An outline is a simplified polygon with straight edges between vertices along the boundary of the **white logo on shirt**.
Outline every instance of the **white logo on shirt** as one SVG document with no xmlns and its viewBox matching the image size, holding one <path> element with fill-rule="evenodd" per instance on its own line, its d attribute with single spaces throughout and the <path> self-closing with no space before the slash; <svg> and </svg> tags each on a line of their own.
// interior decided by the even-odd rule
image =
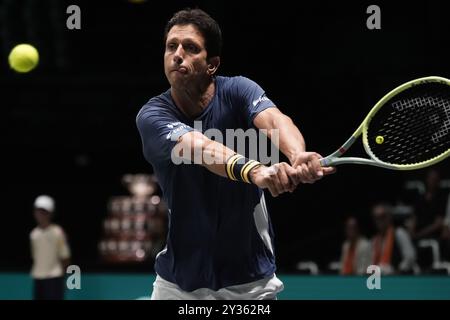
<svg viewBox="0 0 450 320">
<path fill-rule="evenodd" d="M 266 101 L 270 101 L 270 99 L 266 96 L 264 95 L 260 97 L 252 102 L 253 104 L 253 106 L 255 106 L 259 104 L 261 102 Z"/>
<path fill-rule="evenodd" d="M 171 139 L 173 135 L 175 135 L 181 131 L 186 128 L 188 128 L 188 126 L 180 122 L 176 122 L 168 124 L 167 123 L 167 127 L 171 129 L 173 129 L 167 134 L 166 139 L 169 140 Z M 175 127 L 178 127 L 174 129 L 173 128 Z M 175 141 L 178 137 L 175 139 L 174 139 Z"/>
<path fill-rule="evenodd" d="M 171 129 L 172 129 L 176 126 L 180 125 L 182 123 L 180 122 L 173 122 L 175 123 L 171 123 L 167 124 L 167 127 Z"/>
</svg>

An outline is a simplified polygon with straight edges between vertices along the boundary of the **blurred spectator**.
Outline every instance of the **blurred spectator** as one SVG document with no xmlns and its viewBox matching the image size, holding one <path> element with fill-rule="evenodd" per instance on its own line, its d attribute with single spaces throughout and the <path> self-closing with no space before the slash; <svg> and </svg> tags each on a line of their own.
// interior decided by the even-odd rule
<svg viewBox="0 0 450 320">
<path fill-rule="evenodd" d="M 442 239 L 442 252 L 444 260 L 450 260 L 450 194 L 449 194 L 447 202 L 446 211 L 446 213 L 443 224 L 443 228 L 441 237 Z"/>
<path fill-rule="evenodd" d="M 358 222 L 355 217 L 351 217 L 346 220 L 345 227 L 346 240 L 344 242 L 342 246 L 341 257 L 341 265 L 340 274 L 345 275 L 358 275 L 365 274 L 368 266 L 370 265 L 370 242 L 365 237 L 361 235 Z"/>
<path fill-rule="evenodd" d="M 402 273 L 411 273 L 416 263 L 416 253 L 413 244 L 409 235 L 403 227 L 395 227 L 392 221 L 392 210 L 390 205 L 383 203 L 373 206 L 372 215 L 376 229 L 376 233 L 372 241 L 372 264 L 380 266 L 383 274 Z"/>
<path fill-rule="evenodd" d="M 409 224 L 409 230 L 412 235 L 413 240 L 418 240 L 427 238 L 432 238 L 438 240 L 440 237 L 443 226 L 447 196 L 446 192 L 440 188 L 440 183 L 441 179 L 439 171 L 434 168 L 432 168 L 427 171 L 425 182 L 425 193 L 419 196 L 415 204 L 415 212 L 413 220 Z"/>
<path fill-rule="evenodd" d="M 65 289 L 64 278 L 65 270 L 70 262 L 70 252 L 63 229 L 59 226 L 52 223 L 53 214 L 55 208 L 54 201 L 51 197 L 44 195 L 37 197 L 34 203 L 34 215 L 37 225 L 30 234 L 31 246 L 31 250 L 33 262 L 31 273 L 34 283 L 34 300 L 60 300 L 64 299 L 64 287 Z"/>
</svg>

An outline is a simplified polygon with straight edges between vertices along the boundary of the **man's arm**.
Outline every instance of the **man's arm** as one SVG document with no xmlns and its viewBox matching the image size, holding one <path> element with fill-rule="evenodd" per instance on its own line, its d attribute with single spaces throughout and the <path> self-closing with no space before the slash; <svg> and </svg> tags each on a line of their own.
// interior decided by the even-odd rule
<svg viewBox="0 0 450 320">
<path fill-rule="evenodd" d="M 260 112 L 254 119 L 254 125 L 259 129 L 267 129 L 267 134 L 270 140 L 273 134 L 272 129 L 279 129 L 279 145 L 276 145 L 279 149 L 289 160 L 291 164 L 295 161 L 298 155 L 306 151 L 305 142 L 303 136 L 299 130 L 294 124 L 290 117 L 284 114 L 277 108 L 269 108 Z"/>
<path fill-rule="evenodd" d="M 35 260 L 35 251 L 33 241 L 30 236 L 30 248 L 31 258 L 34 262 Z"/>
<path fill-rule="evenodd" d="M 71 254 L 68 242 L 65 234 L 62 228 L 61 228 L 59 243 L 58 252 L 59 258 L 61 263 L 64 270 L 64 272 L 71 263 Z"/>
<path fill-rule="evenodd" d="M 259 129 L 266 129 L 270 140 L 273 134 L 272 129 L 279 129 L 279 145 L 276 145 L 279 149 L 289 160 L 292 166 L 293 167 L 298 170 L 299 179 L 305 183 L 311 183 L 319 179 L 323 176 L 335 172 L 335 168 L 327 167 L 321 167 L 319 160 L 322 157 L 318 154 L 314 152 L 306 152 L 305 141 L 300 131 L 291 119 L 291 118 L 284 114 L 277 108 L 269 108 L 260 112 L 254 119 L 254 125 Z"/>
<path fill-rule="evenodd" d="M 177 143 L 171 152 L 174 157 L 186 160 L 202 166 L 214 173 L 223 177 L 228 177 L 226 170 L 226 163 L 236 153 L 219 142 L 213 141 L 201 133 L 196 131 L 191 131 L 180 136 Z M 268 188 L 273 196 L 277 196 L 282 193 L 288 191 L 292 192 L 296 186 L 289 178 L 289 176 L 295 175 L 295 170 L 286 163 L 280 163 L 269 167 L 261 165 L 251 170 L 249 174 L 250 180 L 260 188 Z"/>
</svg>

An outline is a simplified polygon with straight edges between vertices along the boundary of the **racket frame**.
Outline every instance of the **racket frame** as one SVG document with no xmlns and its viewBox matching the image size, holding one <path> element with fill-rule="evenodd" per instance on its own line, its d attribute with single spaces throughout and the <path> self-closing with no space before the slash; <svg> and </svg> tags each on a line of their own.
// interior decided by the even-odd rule
<svg viewBox="0 0 450 320">
<path fill-rule="evenodd" d="M 401 85 L 392 90 L 379 100 L 366 117 L 355 132 L 351 136 L 340 148 L 331 154 L 324 158 L 320 159 L 321 166 L 332 166 L 344 164 L 360 164 L 369 165 L 396 170 L 411 170 L 420 169 L 434 164 L 441 161 L 450 155 L 450 149 L 439 155 L 426 161 L 423 161 L 418 163 L 401 165 L 384 162 L 374 155 L 370 148 L 368 140 L 368 129 L 371 120 L 378 110 L 383 106 L 394 96 L 409 88 L 422 84 L 429 83 L 441 83 L 450 86 L 450 80 L 437 76 L 430 76 L 412 80 Z M 353 144 L 362 133 L 363 147 L 371 159 L 355 157 L 346 157 L 340 158 Z"/>
</svg>

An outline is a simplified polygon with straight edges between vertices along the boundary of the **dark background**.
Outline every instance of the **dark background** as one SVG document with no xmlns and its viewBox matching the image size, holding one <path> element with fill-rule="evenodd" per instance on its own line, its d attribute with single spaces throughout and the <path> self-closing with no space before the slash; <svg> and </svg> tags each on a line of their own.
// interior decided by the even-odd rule
<svg viewBox="0 0 450 320">
<path fill-rule="evenodd" d="M 222 27 L 224 45 L 220 75 L 244 75 L 258 82 L 281 110 L 290 116 L 303 132 L 309 149 L 327 155 L 347 139 L 378 99 L 397 85 L 418 77 L 436 75 L 450 78 L 450 23 L 448 7 L 444 1 L 390 2 L 362 2 L 336 1 L 312 3 L 277 1 L 271 3 L 239 1 L 153 1 L 135 5 L 125 0 L 102 1 L 0 0 L 0 65 L 1 121 L 0 142 L 2 165 L 1 175 L 0 270 L 28 270 L 31 262 L 29 255 L 29 233 L 33 227 L 32 202 L 38 194 L 51 194 L 57 201 L 56 221 L 66 229 L 73 252 L 73 263 L 80 265 L 83 271 L 115 269 L 99 262 L 97 245 L 102 235 L 102 220 L 106 217 L 108 197 L 127 193 L 120 180 L 124 173 L 152 172 L 142 155 L 140 140 L 135 124 L 135 116 L 145 101 L 169 88 L 163 72 L 163 31 L 166 21 L 179 9 L 198 6 L 212 15 Z M 422 178 L 425 171 L 397 172 L 364 166 L 342 166 L 336 174 L 314 185 L 301 185 L 295 193 L 274 198 L 266 194 L 274 225 L 279 268 L 283 271 L 292 271 L 299 260 L 315 260 L 321 268 L 339 257 L 344 218 L 351 214 L 358 216 L 367 235 L 371 235 L 370 206 L 378 200 L 398 201 L 406 180 Z M 41 56 L 39 67 L 28 74 L 18 74 L 9 69 L 6 57 L 13 46 L 23 42 L 35 44 Z M 72 3 L 81 7 L 81 30 L 68 30 L 66 9 Z M 381 30 L 368 30 L 366 9 L 372 3 L 381 7 Z M 450 178 L 448 161 L 438 165 L 445 177 Z M 138 267 L 144 271 L 153 270 L 149 262 Z M 353 154 L 361 154 L 358 144 L 351 149 Z"/>
</svg>

